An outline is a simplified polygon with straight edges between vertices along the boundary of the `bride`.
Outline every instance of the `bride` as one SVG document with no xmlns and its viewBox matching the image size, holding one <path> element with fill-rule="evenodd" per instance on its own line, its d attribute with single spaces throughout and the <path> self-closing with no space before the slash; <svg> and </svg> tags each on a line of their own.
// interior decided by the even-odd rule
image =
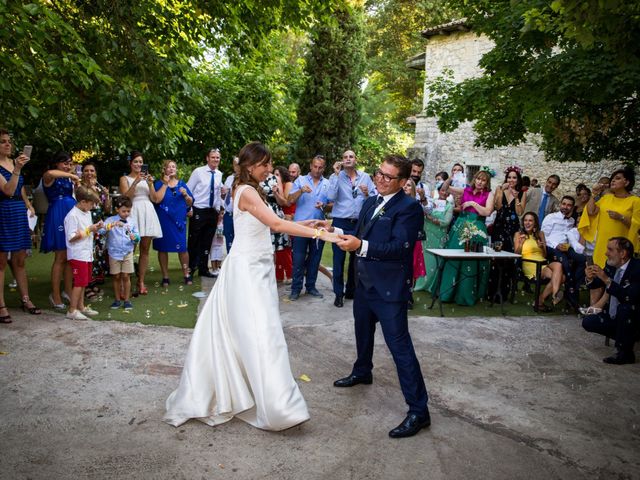
<svg viewBox="0 0 640 480">
<path fill-rule="evenodd" d="M 244 146 L 239 154 L 239 172 L 234 182 L 233 191 L 235 236 L 233 246 L 222 266 L 221 272 L 198 318 L 187 354 L 178 388 L 167 399 L 165 421 L 177 427 L 193 417 L 213 427 L 237 417 L 258 428 L 269 430 L 284 430 L 307 420 L 309 416 L 306 404 L 291 373 L 287 349 L 280 318 L 270 230 L 302 237 L 321 238 L 326 241 L 335 242 L 341 240 L 337 235 L 309 226 L 280 219 L 266 204 L 259 183 L 267 177 L 272 156 L 265 146 L 256 141 Z"/>
</svg>

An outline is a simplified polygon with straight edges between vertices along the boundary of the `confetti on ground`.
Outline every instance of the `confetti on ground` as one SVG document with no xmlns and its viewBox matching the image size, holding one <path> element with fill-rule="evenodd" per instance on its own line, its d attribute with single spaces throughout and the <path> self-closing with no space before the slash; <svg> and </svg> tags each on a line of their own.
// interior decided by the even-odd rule
<svg viewBox="0 0 640 480">
<path fill-rule="evenodd" d="M 6 352 L 0 351 L 0 355 L 8 355 L 8 352 Z"/>
<path fill-rule="evenodd" d="M 299 379 L 305 382 L 309 382 L 311 381 L 310 377 L 305 374 L 301 374 L 303 375 L 300 375 Z"/>
</svg>

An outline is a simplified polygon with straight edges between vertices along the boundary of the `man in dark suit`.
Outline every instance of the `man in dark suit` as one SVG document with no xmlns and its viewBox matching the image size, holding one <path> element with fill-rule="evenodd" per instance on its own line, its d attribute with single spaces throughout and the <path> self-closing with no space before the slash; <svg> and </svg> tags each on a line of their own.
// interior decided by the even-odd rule
<svg viewBox="0 0 640 480">
<path fill-rule="evenodd" d="M 372 384 L 372 361 L 376 323 L 380 322 L 385 341 L 395 362 L 402 391 L 409 408 L 406 418 L 400 425 L 389 432 L 390 437 L 396 438 L 412 436 L 430 425 L 430 417 L 427 405 L 428 395 L 409 332 L 407 311 L 412 281 L 413 250 L 423 223 L 423 213 L 419 203 L 413 198 L 406 195 L 402 189 L 411 172 L 411 163 L 402 156 L 388 155 L 374 175 L 378 196 L 372 196 L 363 204 L 356 227 L 356 236 L 343 234 L 343 241 L 338 244 L 344 251 L 356 251 L 356 284 L 353 310 L 354 314 L 357 357 L 350 375 L 334 382 L 335 387 L 352 387 L 356 384 Z"/>
<path fill-rule="evenodd" d="M 638 313 L 640 306 L 640 260 L 633 258 L 633 245 L 626 237 L 613 237 L 608 242 L 606 255 L 608 260 L 604 270 L 597 265 L 589 266 L 586 273 L 589 288 L 595 289 L 604 287 L 609 296 L 608 303 L 604 307 L 601 313 L 584 316 L 582 325 L 586 330 L 615 338 L 617 354 L 603 359 L 605 363 L 621 365 L 635 362 L 634 344 L 637 337 L 639 324 Z"/>
</svg>

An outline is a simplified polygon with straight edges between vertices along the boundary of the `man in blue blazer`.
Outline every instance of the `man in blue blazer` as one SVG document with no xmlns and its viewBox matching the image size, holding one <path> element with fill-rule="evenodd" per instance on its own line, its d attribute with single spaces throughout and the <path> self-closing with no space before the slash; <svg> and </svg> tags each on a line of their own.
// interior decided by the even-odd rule
<svg viewBox="0 0 640 480">
<path fill-rule="evenodd" d="M 350 387 L 360 384 L 372 384 L 372 361 L 376 323 L 380 322 L 385 341 L 395 362 L 402 391 L 409 408 L 406 418 L 400 425 L 389 432 L 390 437 L 397 438 L 412 436 L 430 425 L 431 421 L 427 405 L 428 395 L 409 332 L 407 313 L 412 281 L 413 251 L 419 232 L 423 225 L 423 212 L 419 202 L 406 195 L 402 189 L 411 172 L 411 164 L 405 157 L 390 154 L 382 162 L 374 178 L 379 195 L 371 197 L 363 204 L 355 230 L 357 235 L 343 235 L 343 241 L 338 244 L 344 251 L 356 251 L 356 284 L 353 308 L 354 314 L 357 357 L 350 375 L 334 382 L 335 387 Z"/>
<path fill-rule="evenodd" d="M 604 287 L 608 297 L 608 303 L 603 305 L 607 297 L 603 296 L 596 306 L 604 307 L 600 313 L 584 316 L 582 325 L 587 331 L 594 332 L 614 338 L 617 351 L 616 355 L 604 358 L 604 362 L 610 364 L 626 364 L 635 362 L 634 345 L 640 329 L 640 322 L 638 315 L 640 308 L 640 260 L 633 258 L 634 249 L 632 244 L 626 237 L 614 237 L 609 240 L 606 253 L 607 259 L 607 264 L 603 270 L 596 264 L 587 268 L 587 284 L 590 289 L 600 289 Z"/>
</svg>

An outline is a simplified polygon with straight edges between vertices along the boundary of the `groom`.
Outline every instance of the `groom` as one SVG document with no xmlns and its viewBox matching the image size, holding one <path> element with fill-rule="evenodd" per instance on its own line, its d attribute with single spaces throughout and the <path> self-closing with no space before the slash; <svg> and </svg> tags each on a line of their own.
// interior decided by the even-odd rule
<svg viewBox="0 0 640 480">
<path fill-rule="evenodd" d="M 356 251 L 356 285 L 353 309 L 354 313 L 357 357 L 350 375 L 334 382 L 334 387 L 353 387 L 357 384 L 372 384 L 372 361 L 376 323 L 380 322 L 385 341 L 395 362 L 402 391 L 409 408 L 408 414 L 401 424 L 389 432 L 389 437 L 396 438 L 413 436 L 431 423 L 427 405 L 428 397 L 424 381 L 408 329 L 407 311 L 412 281 L 413 249 L 423 224 L 423 211 L 418 202 L 404 193 L 403 187 L 411 172 L 411 163 L 404 157 L 397 155 L 388 155 L 383 161 L 374 177 L 379 196 L 372 196 L 363 204 L 356 227 L 356 236 L 344 235 L 338 244 L 343 251 Z"/>
</svg>

